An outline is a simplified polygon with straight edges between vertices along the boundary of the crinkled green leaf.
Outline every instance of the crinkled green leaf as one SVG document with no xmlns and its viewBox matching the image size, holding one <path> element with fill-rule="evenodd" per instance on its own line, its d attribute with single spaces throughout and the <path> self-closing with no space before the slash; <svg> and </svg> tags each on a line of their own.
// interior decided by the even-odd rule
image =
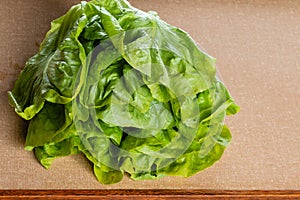
<svg viewBox="0 0 300 200">
<path fill-rule="evenodd" d="M 8 94 L 11 105 L 15 107 L 17 113 L 23 118 L 28 120 L 33 118 L 43 107 L 45 101 L 64 104 L 71 101 L 74 90 L 74 82 L 80 67 L 83 63 L 85 59 L 85 52 L 78 38 L 86 24 L 87 19 L 82 11 L 81 5 L 73 7 L 66 15 L 52 22 L 52 26 L 41 46 L 38 54 L 29 59 L 15 84 L 14 90 Z"/>
</svg>

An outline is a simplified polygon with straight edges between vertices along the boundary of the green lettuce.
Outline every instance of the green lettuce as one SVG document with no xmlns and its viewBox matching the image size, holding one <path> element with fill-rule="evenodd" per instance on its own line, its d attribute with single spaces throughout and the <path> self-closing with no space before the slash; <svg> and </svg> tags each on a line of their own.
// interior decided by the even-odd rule
<svg viewBox="0 0 300 200">
<path fill-rule="evenodd" d="M 216 76 L 215 59 L 201 50 L 187 33 L 162 21 L 155 12 L 144 12 L 132 7 L 126 0 L 94 0 L 73 6 L 67 14 L 53 21 L 51 29 L 47 34 L 37 54 L 29 59 L 9 95 L 9 101 L 19 116 L 29 121 L 25 149 L 34 150 L 36 157 L 45 168 L 49 168 L 56 158 L 73 154 L 83 153 L 93 164 L 96 178 L 103 184 L 111 184 L 121 181 L 125 172 L 134 180 L 156 179 L 169 175 L 188 177 L 210 166 L 219 159 L 231 139 L 231 134 L 224 122 L 226 115 L 232 115 L 240 110 L 222 82 Z"/>
</svg>

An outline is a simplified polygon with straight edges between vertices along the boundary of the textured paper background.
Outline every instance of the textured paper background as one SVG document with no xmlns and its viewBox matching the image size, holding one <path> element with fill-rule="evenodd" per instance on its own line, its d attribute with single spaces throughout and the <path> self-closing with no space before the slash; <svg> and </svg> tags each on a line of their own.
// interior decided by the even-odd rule
<svg viewBox="0 0 300 200">
<path fill-rule="evenodd" d="M 7 91 L 11 89 L 26 60 L 37 52 L 39 44 L 50 27 L 50 21 L 64 14 L 72 4 L 78 3 L 80 0 L 45 0 L 41 1 L 33 0 L 1 0 L 0 5 L 0 122 L 0 189 L 106 189 L 113 188 L 117 189 L 132 188 L 220 189 L 300 189 L 300 112 L 299 108 L 300 92 L 300 1 L 278 1 L 272 0 L 250 1 L 218 0 L 131 0 L 132 4 L 146 11 L 155 9 L 164 20 L 189 32 L 202 48 L 217 59 L 218 68 L 224 81 L 241 108 L 241 112 L 236 116 L 230 117 L 226 120 L 233 133 L 233 141 L 220 161 L 210 168 L 189 179 L 179 178 L 167 178 L 157 181 L 147 181 L 135 182 L 125 178 L 121 183 L 109 186 L 103 186 L 95 180 L 89 162 L 82 156 L 73 156 L 56 160 L 52 168 L 48 171 L 41 167 L 35 159 L 33 153 L 23 150 L 26 127 L 24 123 L 14 112 L 7 102 Z"/>
</svg>

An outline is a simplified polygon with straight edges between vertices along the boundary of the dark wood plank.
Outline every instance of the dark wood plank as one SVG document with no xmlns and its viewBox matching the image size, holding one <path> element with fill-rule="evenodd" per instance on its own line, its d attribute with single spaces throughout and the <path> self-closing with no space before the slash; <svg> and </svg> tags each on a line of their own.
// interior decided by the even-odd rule
<svg viewBox="0 0 300 200">
<path fill-rule="evenodd" d="M 175 199 L 173 200 L 182 199 L 205 199 L 209 198 L 226 199 L 300 199 L 300 190 L 0 190 L 0 199 L 88 199 L 117 199 L 121 200 L 124 199 L 149 199 L 154 200 Z"/>
</svg>

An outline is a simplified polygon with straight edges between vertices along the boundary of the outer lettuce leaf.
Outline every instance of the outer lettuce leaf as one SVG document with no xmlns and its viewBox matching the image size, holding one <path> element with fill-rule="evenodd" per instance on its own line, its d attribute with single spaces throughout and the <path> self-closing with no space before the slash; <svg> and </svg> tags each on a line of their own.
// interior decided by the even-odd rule
<svg viewBox="0 0 300 200">
<path fill-rule="evenodd" d="M 52 22 L 52 28 L 47 34 L 45 39 L 42 43 L 38 54 L 29 59 L 15 84 L 14 90 L 9 93 L 9 100 L 11 105 L 15 107 L 16 112 L 22 117 L 27 120 L 32 119 L 43 107 L 45 101 L 64 104 L 70 102 L 72 99 L 72 94 L 74 90 L 74 81 L 81 66 L 85 59 L 85 52 L 81 44 L 77 39 L 85 26 L 87 20 L 81 9 L 81 5 L 76 5 L 66 15 Z M 23 94 L 25 90 L 27 94 Z"/>
<path fill-rule="evenodd" d="M 43 109 L 30 121 L 27 134 L 26 143 L 26 149 L 30 150 L 38 146 L 42 146 L 49 143 L 54 142 L 60 141 L 54 138 L 63 139 L 68 136 L 68 127 L 71 126 L 72 122 L 65 106 L 60 104 L 55 104 L 46 102 Z M 70 107 L 70 103 L 66 106 Z"/>
<path fill-rule="evenodd" d="M 220 158 L 231 139 L 231 134 L 224 122 L 226 115 L 236 114 L 239 109 L 224 85 L 216 76 L 215 59 L 199 49 L 190 36 L 185 32 L 164 22 L 153 12 L 146 13 L 133 7 L 126 0 L 92 0 L 72 7 L 67 14 L 52 22 L 51 30 L 47 34 L 37 54 L 29 59 L 9 95 L 9 101 L 19 116 L 30 121 L 25 146 L 27 150 L 34 150 L 37 158 L 45 168 L 49 168 L 55 158 L 79 153 L 83 153 L 93 164 L 96 178 L 103 184 L 111 184 L 121 181 L 126 172 L 133 180 L 157 179 L 169 175 L 188 177 L 210 166 Z"/>
<path fill-rule="evenodd" d="M 51 165 L 55 158 L 60 157 L 67 156 L 72 154 L 76 154 L 80 153 L 78 147 L 80 144 L 80 140 L 77 136 L 72 136 L 60 142 L 46 144 L 43 146 L 39 146 L 35 148 L 35 154 L 37 158 L 40 162 L 46 169 L 50 168 Z"/>
</svg>

